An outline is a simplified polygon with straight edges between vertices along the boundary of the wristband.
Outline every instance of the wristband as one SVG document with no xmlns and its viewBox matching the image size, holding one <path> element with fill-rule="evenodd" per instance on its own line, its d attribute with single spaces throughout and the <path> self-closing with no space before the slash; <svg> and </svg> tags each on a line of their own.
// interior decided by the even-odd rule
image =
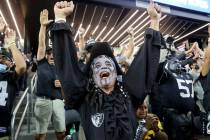
<svg viewBox="0 0 210 140">
<path fill-rule="evenodd" d="M 210 37 L 208 37 L 208 42 L 210 42 Z"/>
<path fill-rule="evenodd" d="M 55 18 L 55 22 L 57 23 L 66 22 L 66 19 L 64 18 Z"/>
<path fill-rule="evenodd" d="M 11 41 L 13 42 L 9 42 L 8 44 L 5 44 L 4 48 L 9 48 L 13 45 L 16 45 L 16 42 L 15 41 Z"/>
</svg>

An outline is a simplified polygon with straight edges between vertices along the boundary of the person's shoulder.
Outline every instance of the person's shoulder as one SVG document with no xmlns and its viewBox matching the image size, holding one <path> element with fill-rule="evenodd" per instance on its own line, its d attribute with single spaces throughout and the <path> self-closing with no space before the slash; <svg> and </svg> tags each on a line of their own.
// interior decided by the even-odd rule
<svg viewBox="0 0 210 140">
<path fill-rule="evenodd" d="M 38 66 L 39 65 L 47 62 L 47 59 L 45 57 L 42 59 L 37 61 Z"/>
<path fill-rule="evenodd" d="M 4 73 L 0 73 L 0 81 L 5 81 L 12 82 L 16 82 L 17 81 L 19 76 L 15 70 L 12 70 Z"/>
</svg>

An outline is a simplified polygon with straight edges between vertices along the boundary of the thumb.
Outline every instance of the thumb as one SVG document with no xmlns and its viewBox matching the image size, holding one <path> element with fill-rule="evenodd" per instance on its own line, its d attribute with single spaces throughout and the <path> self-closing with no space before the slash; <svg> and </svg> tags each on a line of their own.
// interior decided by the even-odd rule
<svg viewBox="0 0 210 140">
<path fill-rule="evenodd" d="M 52 20 L 48 20 L 46 24 L 48 25 L 49 24 L 54 21 Z"/>
</svg>

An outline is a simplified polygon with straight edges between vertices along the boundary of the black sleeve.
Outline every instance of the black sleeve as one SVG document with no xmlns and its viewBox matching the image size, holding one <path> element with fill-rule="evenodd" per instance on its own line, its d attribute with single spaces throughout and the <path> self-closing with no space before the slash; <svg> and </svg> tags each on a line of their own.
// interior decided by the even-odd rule
<svg viewBox="0 0 210 140">
<path fill-rule="evenodd" d="M 62 88 L 64 92 L 66 102 L 68 107 L 71 108 L 77 108 L 80 104 L 84 98 L 85 94 L 86 79 L 85 74 L 81 71 L 79 67 L 76 53 L 76 49 L 72 35 L 71 31 L 71 27 L 66 23 L 54 23 L 51 32 L 52 30 L 52 36 L 53 49 L 53 53 L 55 61 L 56 72 L 58 75 L 58 77 L 61 82 Z"/>
<path fill-rule="evenodd" d="M 147 30 L 146 28 L 144 39 L 145 39 L 144 44 L 135 57 L 128 71 L 125 76 L 125 86 L 129 94 L 138 100 L 140 103 L 144 101 L 144 99 L 149 92 L 150 94 L 153 85 L 155 81 L 159 63 L 160 56 L 160 52 L 161 44 L 164 44 L 163 38 L 161 33 L 152 29 L 148 28 Z"/>
</svg>

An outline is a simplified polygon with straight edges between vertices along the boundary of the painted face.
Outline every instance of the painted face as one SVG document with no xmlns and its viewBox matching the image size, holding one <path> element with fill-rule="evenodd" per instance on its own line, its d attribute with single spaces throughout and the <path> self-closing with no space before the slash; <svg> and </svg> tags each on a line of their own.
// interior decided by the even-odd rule
<svg viewBox="0 0 210 140">
<path fill-rule="evenodd" d="M 104 88 L 112 86 L 114 86 L 117 76 L 116 68 L 115 65 L 114 61 L 110 58 L 104 55 L 101 55 L 99 56 L 93 60 L 92 65 L 91 63 L 91 67 L 93 72 L 93 79 L 96 85 L 100 88 Z"/>
</svg>

